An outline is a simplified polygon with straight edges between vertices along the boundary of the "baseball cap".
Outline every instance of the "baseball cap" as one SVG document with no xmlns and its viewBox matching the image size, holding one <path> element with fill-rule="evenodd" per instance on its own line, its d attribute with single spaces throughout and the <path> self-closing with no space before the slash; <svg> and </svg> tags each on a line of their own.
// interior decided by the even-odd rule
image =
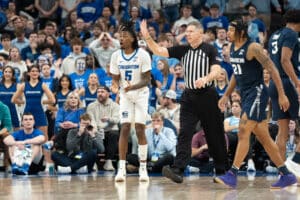
<svg viewBox="0 0 300 200">
<path fill-rule="evenodd" d="M 101 85 L 96 89 L 103 89 L 110 93 L 110 89 L 106 86 L 105 85 Z"/>
<path fill-rule="evenodd" d="M 165 97 L 172 99 L 176 99 L 177 97 L 177 96 L 176 92 L 172 90 L 168 90 L 165 95 Z"/>
</svg>

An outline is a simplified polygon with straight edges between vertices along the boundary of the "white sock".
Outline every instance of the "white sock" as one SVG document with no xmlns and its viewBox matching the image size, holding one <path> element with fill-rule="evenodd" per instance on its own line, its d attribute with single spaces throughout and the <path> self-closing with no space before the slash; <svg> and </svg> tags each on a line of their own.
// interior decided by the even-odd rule
<svg viewBox="0 0 300 200">
<path fill-rule="evenodd" d="M 146 168 L 147 164 L 147 162 L 140 162 L 140 168 Z"/>
<path fill-rule="evenodd" d="M 138 145 L 138 154 L 140 161 L 145 161 L 146 164 L 147 159 L 148 145 L 146 144 L 144 145 Z"/>
<path fill-rule="evenodd" d="M 119 160 L 119 169 L 127 169 L 125 168 L 126 162 L 126 160 Z"/>
</svg>

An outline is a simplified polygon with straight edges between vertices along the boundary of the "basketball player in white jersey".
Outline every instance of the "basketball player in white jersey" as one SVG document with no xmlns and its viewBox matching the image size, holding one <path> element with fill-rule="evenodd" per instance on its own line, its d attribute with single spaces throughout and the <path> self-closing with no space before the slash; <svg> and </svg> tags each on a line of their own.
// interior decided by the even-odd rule
<svg viewBox="0 0 300 200">
<path fill-rule="evenodd" d="M 120 41 L 121 49 L 113 53 L 111 58 L 110 69 L 113 79 L 111 91 L 115 93 L 120 92 L 120 106 L 121 128 L 119 143 L 119 165 L 117 174 L 115 178 L 115 182 L 123 182 L 126 178 L 126 155 L 128 147 L 128 138 L 130 134 L 131 123 L 135 123 L 135 127 L 138 140 L 138 154 L 140 162 L 139 173 L 139 181 L 149 181 L 146 164 L 147 158 L 147 143 L 145 135 L 145 124 L 147 116 L 149 92 L 147 85 L 149 84 L 151 76 L 151 62 L 150 55 L 144 50 L 138 47 L 138 41 L 133 27 L 129 21 L 120 26 L 119 33 L 120 31 Z"/>
</svg>

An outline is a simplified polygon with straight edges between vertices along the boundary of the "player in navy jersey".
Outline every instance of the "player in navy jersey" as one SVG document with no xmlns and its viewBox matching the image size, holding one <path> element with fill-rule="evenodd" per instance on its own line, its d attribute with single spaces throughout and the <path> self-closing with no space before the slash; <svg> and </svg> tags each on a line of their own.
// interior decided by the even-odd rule
<svg viewBox="0 0 300 200">
<path fill-rule="evenodd" d="M 17 111 L 16 106 L 18 106 L 11 102 L 11 99 L 13 95 L 16 91 L 17 89 L 17 85 L 15 75 L 15 70 L 10 66 L 5 66 L 3 69 L 3 76 L 1 80 L 0 87 L 0 100 L 6 105 L 7 105 L 10 111 L 12 123 L 14 130 L 16 130 L 20 128 L 20 117 L 18 112 Z"/>
<path fill-rule="evenodd" d="M 149 93 L 149 88 L 147 87 L 150 82 L 151 74 L 151 61 L 150 56 L 146 51 L 141 48 L 138 48 L 138 43 L 136 35 L 132 26 L 131 21 L 127 23 L 123 23 L 120 27 L 120 41 L 121 49 L 116 51 L 112 54 L 110 66 L 110 71 L 112 75 L 113 81 L 111 89 L 116 94 L 119 90 L 120 85 L 120 98 L 121 130 L 119 142 L 119 154 L 120 158 L 118 172 L 115 178 L 117 182 L 125 181 L 126 171 L 125 165 L 126 159 L 126 154 L 128 147 L 128 137 L 130 133 L 131 123 L 135 122 L 135 127 L 138 139 L 138 152 L 140 161 L 139 176 L 139 181 L 149 181 L 146 165 L 147 163 L 147 143 L 145 135 L 145 124 L 147 116 Z"/>
<path fill-rule="evenodd" d="M 299 61 L 299 53 L 298 32 L 300 32 L 300 10 L 290 10 L 285 15 L 286 26 L 273 33 L 269 41 L 269 53 L 272 60 L 275 64 L 279 72 L 285 92 L 287 95 L 291 105 L 287 111 L 280 110 L 280 108 L 277 99 L 278 95 L 272 79 L 270 83 L 269 92 L 271 98 L 273 111 L 273 120 L 277 121 L 279 128 L 276 142 L 280 150 L 282 158 L 286 160 L 286 145 L 289 135 L 289 121 L 292 120 L 298 119 L 299 106 L 300 82 L 298 78 L 300 74 L 298 69 Z M 300 146 L 298 145 L 295 155 L 292 160 L 288 159 L 286 163 L 289 170 L 293 172 L 296 176 L 300 178 Z"/>
<path fill-rule="evenodd" d="M 263 146 L 276 166 L 277 166 L 280 174 L 280 178 L 276 183 L 272 184 L 271 189 L 282 188 L 297 183 L 296 177 L 288 171 L 281 157 L 277 146 L 270 136 L 268 129 L 268 124 L 265 111 L 268 100 L 268 95 L 266 87 L 263 80 L 263 68 L 267 69 L 271 75 L 278 92 L 278 100 L 281 110 L 286 111 L 289 107 L 289 101 L 285 94 L 280 78 L 279 74 L 270 58 L 265 54 L 262 46 L 257 43 L 251 42 L 247 34 L 247 25 L 240 20 L 231 22 L 228 31 L 228 38 L 230 42 L 232 42 L 230 49 L 230 60 L 234 69 L 234 73 L 229 84 L 228 88 L 223 96 L 219 101 L 219 105 L 220 109 L 225 110 L 225 105 L 227 104 L 229 96 L 237 85 L 241 92 L 242 108 L 242 113 L 239 126 L 238 143 L 232 167 L 225 175 L 216 177 L 213 181 L 224 184 L 230 187 L 235 188 L 237 184 L 237 174 L 240 166 L 249 150 L 249 140 L 252 132 L 255 134 L 258 140 Z"/>
</svg>

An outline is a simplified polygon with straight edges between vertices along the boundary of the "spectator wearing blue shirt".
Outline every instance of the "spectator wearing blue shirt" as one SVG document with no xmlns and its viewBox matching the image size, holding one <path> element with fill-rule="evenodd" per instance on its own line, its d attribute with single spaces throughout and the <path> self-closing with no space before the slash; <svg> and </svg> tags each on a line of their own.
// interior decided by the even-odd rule
<svg viewBox="0 0 300 200">
<path fill-rule="evenodd" d="M 270 27 L 271 21 L 271 2 L 274 7 L 275 7 L 277 12 L 281 13 L 282 12 L 281 7 L 278 1 L 279 0 L 264 0 L 263 2 L 260 0 L 243 0 L 241 4 L 240 5 L 241 8 L 244 8 L 250 3 L 254 4 L 256 6 L 258 14 L 258 17 L 263 20 L 265 24 L 267 29 L 271 28 Z"/>
<path fill-rule="evenodd" d="M 219 96 L 220 99 L 224 94 L 228 86 L 229 80 L 228 81 L 228 76 L 226 71 L 223 67 L 221 72 L 219 76 L 216 80 L 215 83 L 215 87 L 217 92 Z"/>
<path fill-rule="evenodd" d="M 221 15 L 223 15 L 224 11 L 225 11 L 226 5 L 227 0 L 206 0 L 205 6 L 207 7 L 211 7 L 211 5 L 216 4 L 219 6 L 219 10 Z"/>
<path fill-rule="evenodd" d="M 15 132 L 8 136 L 4 139 L 4 143 L 9 147 L 10 157 L 12 164 L 12 174 L 28 175 L 30 166 L 32 163 L 39 164 L 42 157 L 41 146 L 45 142 L 45 137 L 43 132 L 39 130 L 34 128 L 35 121 L 34 116 L 30 113 L 24 113 L 22 117 L 22 121 L 23 129 Z M 32 153 L 29 153 L 30 158 L 25 160 L 17 158 L 17 152 L 19 153 L 24 151 L 28 152 L 32 151 Z"/>
<path fill-rule="evenodd" d="M 72 84 L 75 90 L 79 90 L 87 86 L 88 75 L 89 75 L 87 71 L 86 73 L 86 59 L 85 57 L 81 57 L 76 59 L 75 64 L 76 71 L 72 73 L 69 75 L 71 79 Z"/>
<path fill-rule="evenodd" d="M 58 172 L 61 173 L 76 173 L 81 168 L 86 166 L 88 174 L 93 171 L 93 167 L 96 161 L 97 157 L 97 153 L 104 153 L 104 147 L 102 138 L 101 134 L 96 127 L 91 126 L 92 117 L 86 113 L 80 116 L 80 124 L 78 128 L 72 129 L 67 133 L 66 150 L 63 154 L 57 150 L 52 153 L 51 157 L 57 166 Z"/>
<path fill-rule="evenodd" d="M 167 60 L 163 59 L 162 59 L 158 61 L 158 70 L 159 68 L 161 75 L 162 73 L 162 79 L 159 81 L 163 84 L 161 84 L 161 88 L 160 88 L 162 92 L 165 92 L 170 89 L 173 79 L 173 74 L 170 73 L 169 66 Z"/>
<path fill-rule="evenodd" d="M 75 25 L 75 30 L 76 30 L 78 34 L 77 36 L 83 41 L 84 41 L 90 38 L 91 36 L 91 34 L 89 30 L 90 29 L 90 25 L 86 25 L 85 21 L 81 18 L 78 17 L 76 20 Z"/>
<path fill-rule="evenodd" d="M 87 26 L 88 27 L 98 19 L 101 15 L 104 5 L 104 1 L 96 0 L 84 0 L 80 2 L 77 7 L 77 14 L 78 18 L 82 18 Z"/>
<path fill-rule="evenodd" d="M 247 22 L 248 24 L 248 34 L 250 38 L 254 41 L 264 44 L 266 37 L 267 36 L 265 23 L 257 17 L 257 9 L 255 5 L 253 4 L 249 4 L 248 7 L 248 12 L 243 15 L 243 21 Z"/>
<path fill-rule="evenodd" d="M 24 61 L 26 61 L 26 63 L 34 63 L 34 61 L 36 61 L 39 55 L 37 40 L 37 33 L 35 32 L 33 32 L 29 34 L 29 45 L 25 47 L 21 50 L 21 56 Z"/>
<path fill-rule="evenodd" d="M 176 92 L 176 101 L 179 102 L 182 94 L 185 88 L 184 75 L 183 68 L 181 64 L 182 63 L 179 63 L 175 65 L 174 70 L 174 76 L 170 89 Z"/>
<path fill-rule="evenodd" d="M 225 118 L 224 123 L 224 129 L 229 141 L 229 156 L 232 161 L 235 154 L 238 140 L 239 125 L 240 121 L 241 109 L 241 104 L 239 101 L 235 100 L 231 103 L 232 116 Z"/>
<path fill-rule="evenodd" d="M 161 1 L 163 10 L 169 22 L 173 24 L 180 16 L 179 8 L 180 0 L 163 0 Z"/>
<path fill-rule="evenodd" d="M 4 10 L 8 9 L 8 7 L 10 0 L 1 0 L 0 3 L 0 7 L 3 11 Z"/>
<path fill-rule="evenodd" d="M 130 19 L 128 19 L 134 23 L 135 30 L 136 32 L 140 32 L 140 25 L 142 18 L 141 20 L 139 8 L 135 6 L 134 6 L 130 8 Z"/>
<path fill-rule="evenodd" d="M 72 92 L 73 88 L 70 77 L 67 75 L 63 74 L 58 81 L 57 91 L 55 92 L 56 102 L 58 109 L 63 108 L 65 103 L 67 99 L 68 94 L 71 92 Z"/>
<path fill-rule="evenodd" d="M 109 63 L 106 67 L 106 71 L 105 76 L 104 75 L 101 79 L 100 77 L 100 85 L 105 86 L 109 88 L 111 88 L 112 84 L 112 74 L 110 72 L 110 66 Z M 110 98 L 114 100 L 112 101 L 116 101 L 117 99 L 117 94 L 114 93 L 110 91 Z"/>
<path fill-rule="evenodd" d="M 221 27 L 226 29 L 227 31 L 228 25 L 229 25 L 228 20 L 226 16 L 221 16 L 220 13 L 219 9 L 219 5 L 215 4 L 212 4 L 210 7 L 209 12 L 210 10 L 210 16 L 203 18 L 202 23 L 203 27 L 205 31 L 209 28 L 216 27 Z"/>
<path fill-rule="evenodd" d="M 177 140 L 176 135 L 172 129 L 168 128 L 163 125 L 164 118 L 162 114 L 158 112 L 152 113 L 152 123 L 151 127 L 146 129 L 146 137 L 148 145 L 148 151 L 147 168 L 149 172 L 161 173 L 163 165 L 170 165 L 173 163 L 174 157 L 176 153 L 176 146 Z M 132 155 L 128 155 L 127 160 L 128 161 L 127 170 L 130 172 L 137 170 L 139 165 L 138 156 L 134 154 L 130 154 Z"/>
<path fill-rule="evenodd" d="M 77 128 L 79 124 L 80 119 L 80 115 L 84 113 L 84 110 L 82 106 L 82 103 L 79 96 L 76 92 L 70 92 L 67 97 L 67 99 L 63 107 L 61 108 L 59 108 L 56 119 L 55 124 L 57 130 L 68 130 L 72 128 Z"/>
<path fill-rule="evenodd" d="M 29 40 L 25 37 L 25 33 L 24 30 L 20 29 L 16 29 L 15 32 L 15 34 L 16 38 L 11 41 L 11 45 L 18 48 L 21 53 L 22 50 L 23 49 L 29 45 Z"/>
<path fill-rule="evenodd" d="M 223 44 L 222 49 L 222 58 L 223 58 L 221 62 L 220 63 L 221 67 L 226 70 L 228 76 L 228 80 L 230 80 L 233 73 L 233 68 L 231 64 L 230 63 L 230 56 L 229 47 L 228 43 L 224 43 L 226 44 Z"/>
<path fill-rule="evenodd" d="M 159 88 L 161 87 L 163 77 L 158 68 L 158 61 L 162 59 L 164 59 L 168 61 L 169 69 L 172 74 L 174 70 L 173 67 L 177 64 L 181 62 L 177 59 L 175 58 L 167 58 L 160 56 L 154 55 L 153 53 L 152 57 L 152 62 L 151 64 L 152 68 L 151 73 L 153 76 Z M 158 38 L 158 43 L 159 45 L 167 48 L 173 46 L 172 39 L 167 36 L 167 34 L 161 34 Z"/>
<path fill-rule="evenodd" d="M 117 25 L 117 21 L 116 20 L 112 15 L 112 11 L 110 7 L 106 6 L 103 9 L 102 13 L 102 17 L 104 21 L 106 21 L 109 25 L 109 27 L 113 27 L 113 29 L 115 29 Z"/>
<path fill-rule="evenodd" d="M 216 31 L 217 39 L 214 41 L 213 46 L 217 49 L 218 53 L 219 60 L 222 61 L 223 59 L 222 53 L 223 49 L 223 45 L 228 42 L 227 41 L 226 39 L 227 37 L 226 29 L 222 27 L 223 28 L 217 28 Z"/>
<path fill-rule="evenodd" d="M 153 11 L 153 21 L 148 23 L 150 24 L 149 25 L 154 27 L 158 35 L 162 33 L 170 32 L 171 28 L 170 25 L 164 15 L 163 10 L 159 9 Z"/>
</svg>

